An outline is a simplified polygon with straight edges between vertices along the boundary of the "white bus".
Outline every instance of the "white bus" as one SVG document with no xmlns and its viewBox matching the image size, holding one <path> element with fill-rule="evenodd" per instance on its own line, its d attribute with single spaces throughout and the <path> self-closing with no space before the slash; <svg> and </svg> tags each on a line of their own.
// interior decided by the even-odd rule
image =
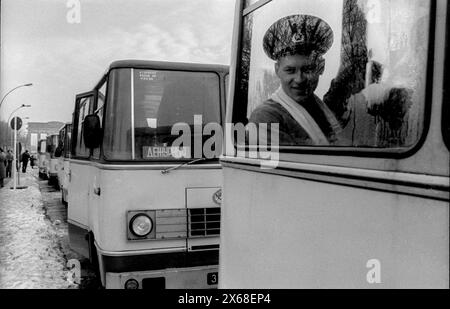
<svg viewBox="0 0 450 309">
<path fill-rule="evenodd" d="M 188 145 L 191 140 L 200 141 L 200 147 L 209 135 L 201 131 L 206 123 L 222 124 L 225 112 L 225 79 L 229 67 L 218 65 L 193 64 L 130 60 L 113 62 L 94 90 L 77 96 L 73 120 L 72 149 L 68 203 L 69 238 L 72 248 L 90 258 L 93 263 L 97 263 L 102 283 L 106 288 L 147 289 L 170 288 L 216 288 L 217 283 L 222 177 L 219 159 L 222 147 L 217 147 L 215 157 L 196 156 L 194 147 Z M 186 144 L 173 146 L 174 141 L 180 136 L 172 134 L 172 125 L 183 122 L 194 134 L 189 136 Z M 195 127 L 195 116 L 203 118 L 201 123 Z"/>
<path fill-rule="evenodd" d="M 59 143 L 58 148 L 55 155 L 58 159 L 57 171 L 58 173 L 58 186 L 61 192 L 61 197 L 62 203 L 67 205 L 68 188 L 70 175 L 70 161 L 71 148 L 70 150 L 71 143 L 72 125 L 71 123 L 67 123 L 60 129 L 59 134 Z"/>
<path fill-rule="evenodd" d="M 43 179 L 47 179 L 48 162 L 46 156 L 46 147 L 47 139 L 45 138 L 40 140 L 39 140 L 37 149 L 38 157 L 38 169 L 39 177 Z"/>
<path fill-rule="evenodd" d="M 293 34 L 303 24 L 308 30 L 319 24 L 304 21 L 322 19 L 332 30 L 335 39 L 324 57 L 325 65 L 314 93 L 340 120 L 341 131 L 337 140 L 326 144 L 302 143 L 281 143 L 258 153 L 259 158 L 243 151 L 244 145 L 227 133 L 227 139 L 236 146 L 228 149 L 222 160 L 224 174 L 219 279 L 220 288 L 449 288 L 449 149 L 450 145 L 449 92 L 449 10 L 447 1 L 371 0 L 247 0 L 237 2 L 232 54 L 227 123 L 253 125 L 253 111 L 263 104 L 277 104 L 265 101 L 281 86 L 278 77 L 274 63 L 265 53 L 263 42 L 266 34 L 270 45 L 275 34 L 267 32 L 270 27 L 282 19 L 291 22 L 278 30 Z M 276 164 L 265 164 L 267 152 L 277 159 Z M 295 39 L 300 41 L 309 36 L 299 30 Z M 255 151 L 255 143 L 247 142 L 245 148 Z M 290 17 L 294 15 L 307 15 L 312 17 Z M 295 18 L 303 21 L 296 24 L 292 22 Z"/>
<path fill-rule="evenodd" d="M 59 157 L 55 156 L 59 143 L 59 134 L 52 134 L 48 136 L 47 135 L 45 160 L 46 162 L 46 177 L 48 180 L 49 185 L 58 186 L 58 158 Z"/>
</svg>

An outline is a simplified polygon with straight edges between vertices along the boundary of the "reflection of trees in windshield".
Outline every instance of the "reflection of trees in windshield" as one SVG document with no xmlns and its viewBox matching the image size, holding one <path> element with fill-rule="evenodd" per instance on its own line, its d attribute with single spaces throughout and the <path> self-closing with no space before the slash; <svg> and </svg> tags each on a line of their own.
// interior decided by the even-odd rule
<svg viewBox="0 0 450 309">
<path fill-rule="evenodd" d="M 332 80 L 330 88 L 324 97 L 324 102 L 331 108 L 345 128 L 341 137 L 341 144 L 351 146 L 390 147 L 406 146 L 408 134 L 415 133 L 408 130 L 409 122 L 416 122 L 423 117 L 417 116 L 412 120 L 408 113 L 412 106 L 413 90 L 407 87 L 393 85 L 388 76 L 383 76 L 386 67 L 393 69 L 395 55 L 390 46 L 385 46 L 389 50 L 388 57 L 392 63 L 381 63 L 372 59 L 372 50 L 368 50 L 369 43 L 367 18 L 360 0 L 344 0 L 344 7 L 341 55 L 341 63 L 338 75 Z M 387 31 L 386 35 L 389 39 L 392 34 Z M 381 27 L 381 25 L 372 25 L 372 27 Z M 402 72 L 394 71 L 398 76 Z"/>
<path fill-rule="evenodd" d="M 249 96 L 249 84 L 250 64 L 252 47 L 251 43 L 253 23 L 253 15 L 249 13 L 244 19 L 243 33 L 242 44 L 241 56 L 239 66 L 239 78 L 240 82 L 237 87 L 236 91 L 234 109 L 235 111 L 233 115 L 233 122 L 238 123 L 242 123 L 247 124 L 247 116 L 246 118 Z"/>
<path fill-rule="evenodd" d="M 341 62 L 338 75 L 332 82 L 329 90 L 324 97 L 324 101 L 341 121 L 344 125 L 347 120 L 344 115 L 347 110 L 347 101 L 351 95 L 358 93 L 365 87 L 366 65 L 368 61 L 367 50 L 367 32 L 366 34 L 367 23 L 364 13 L 357 4 L 358 0 L 344 0 L 343 21 L 341 57 Z"/>
<path fill-rule="evenodd" d="M 270 97 L 280 86 L 280 82 L 273 69 L 269 70 L 265 69 L 263 72 L 262 80 L 257 80 L 256 83 L 256 94 L 257 98 L 253 101 L 259 102 L 263 102 L 270 98 Z"/>
</svg>

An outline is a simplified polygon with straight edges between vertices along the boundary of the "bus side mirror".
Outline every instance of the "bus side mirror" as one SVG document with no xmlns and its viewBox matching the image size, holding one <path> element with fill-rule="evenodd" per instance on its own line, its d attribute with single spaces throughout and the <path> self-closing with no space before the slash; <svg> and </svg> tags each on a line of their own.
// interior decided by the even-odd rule
<svg viewBox="0 0 450 309">
<path fill-rule="evenodd" d="M 87 115 L 84 120 L 83 129 L 83 137 L 85 146 L 89 149 L 94 149 L 99 147 L 100 146 L 102 134 L 101 129 L 100 119 L 98 115 L 92 114 L 91 115 Z"/>
</svg>

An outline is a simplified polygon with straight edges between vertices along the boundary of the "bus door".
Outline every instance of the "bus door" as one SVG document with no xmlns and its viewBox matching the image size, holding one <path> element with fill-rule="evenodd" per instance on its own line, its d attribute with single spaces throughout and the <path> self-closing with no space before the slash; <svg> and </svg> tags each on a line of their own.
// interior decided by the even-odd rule
<svg viewBox="0 0 450 309">
<path fill-rule="evenodd" d="M 61 188 L 62 202 L 67 205 L 68 189 L 70 181 L 70 160 L 71 144 L 72 124 L 66 124 L 63 137 L 64 139 L 62 153 L 62 165 L 60 175 L 61 173 L 61 181 L 60 179 Z"/>
<path fill-rule="evenodd" d="M 76 96 L 75 110 L 73 122 L 73 130 L 75 133 L 72 140 L 72 151 L 76 152 L 78 159 L 72 158 L 70 161 L 70 179 L 68 199 L 68 218 L 70 230 L 69 232 L 71 248 L 89 258 L 89 249 L 85 245 L 86 241 L 84 232 L 89 230 L 89 196 L 90 190 L 93 184 L 92 182 L 95 177 L 94 171 L 82 158 L 89 158 L 90 154 L 89 149 L 85 147 L 82 130 L 84 120 L 87 115 L 91 114 L 94 108 L 94 92 L 80 94 Z"/>
<path fill-rule="evenodd" d="M 45 178 L 47 174 L 47 169 L 46 150 L 46 139 L 41 139 L 38 144 L 38 161 L 39 177 L 41 178 Z"/>
</svg>

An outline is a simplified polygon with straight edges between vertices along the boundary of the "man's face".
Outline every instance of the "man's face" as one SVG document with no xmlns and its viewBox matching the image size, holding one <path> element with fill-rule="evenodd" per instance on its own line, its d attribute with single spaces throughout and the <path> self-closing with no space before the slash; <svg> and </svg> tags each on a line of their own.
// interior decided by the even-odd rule
<svg viewBox="0 0 450 309">
<path fill-rule="evenodd" d="M 318 84 L 320 75 L 323 73 L 324 67 L 324 62 L 319 58 L 311 56 L 300 55 L 296 54 L 297 55 L 287 55 L 279 59 L 275 65 L 275 70 L 277 75 L 280 79 L 282 88 L 285 92 L 288 95 L 297 102 L 300 103 L 313 94 Z"/>
</svg>

